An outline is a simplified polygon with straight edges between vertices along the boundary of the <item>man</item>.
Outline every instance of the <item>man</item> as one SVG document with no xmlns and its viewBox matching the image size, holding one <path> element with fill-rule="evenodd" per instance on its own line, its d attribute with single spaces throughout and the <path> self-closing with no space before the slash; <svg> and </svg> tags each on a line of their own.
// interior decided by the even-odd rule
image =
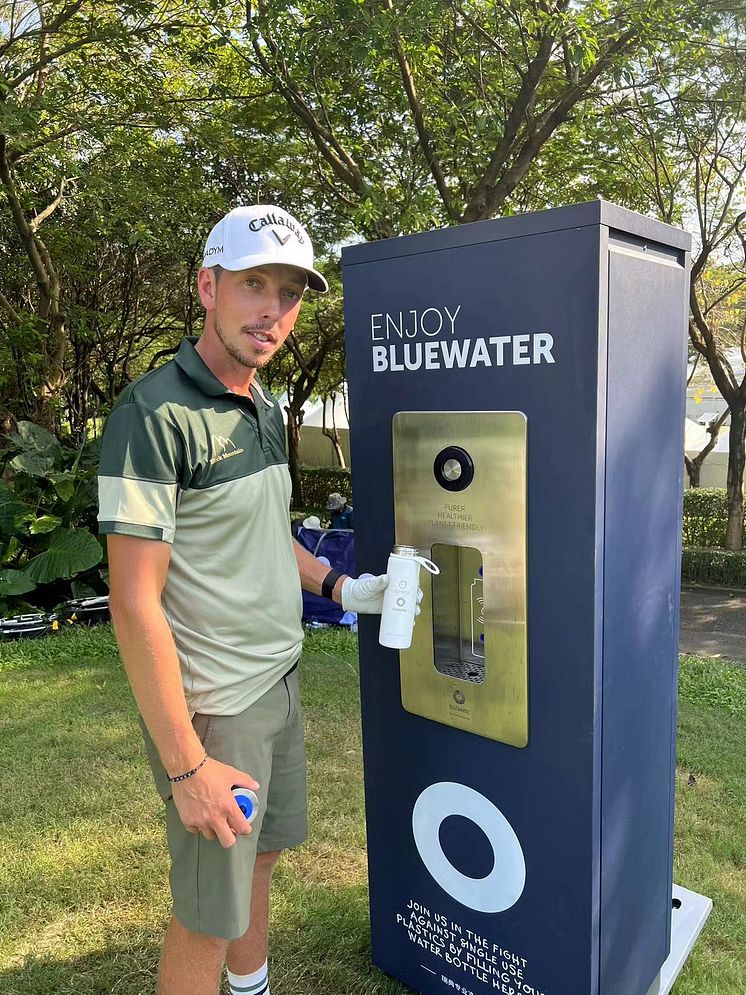
<svg viewBox="0 0 746 995">
<path fill-rule="evenodd" d="M 333 529 L 353 529 L 353 510 L 352 506 L 347 504 L 346 496 L 344 496 L 338 492 L 333 492 L 329 496 L 326 508 L 330 513 L 330 527 Z"/>
<path fill-rule="evenodd" d="M 183 340 L 176 358 L 128 385 L 111 413 L 104 435 L 99 483 L 101 532 L 108 537 L 111 614 L 124 665 L 135 696 L 156 785 L 166 807 L 173 908 L 160 962 L 159 995 L 216 995 L 224 962 L 233 992 L 267 995 L 267 931 L 270 877 L 281 850 L 304 841 L 306 834 L 305 759 L 296 667 L 302 646 L 301 588 L 330 597 L 354 612 L 380 612 L 387 577 L 352 579 L 329 569 L 291 539 L 288 508 L 291 491 L 281 410 L 255 377 L 292 332 L 306 287 L 325 293 L 327 282 L 314 268 L 311 241 L 299 222 L 279 207 L 257 206 L 234 209 L 215 226 L 208 239 L 197 285 L 206 316 L 201 338 Z M 253 789 L 259 796 L 259 812 L 250 827 L 230 792 L 236 784 Z"/>
</svg>

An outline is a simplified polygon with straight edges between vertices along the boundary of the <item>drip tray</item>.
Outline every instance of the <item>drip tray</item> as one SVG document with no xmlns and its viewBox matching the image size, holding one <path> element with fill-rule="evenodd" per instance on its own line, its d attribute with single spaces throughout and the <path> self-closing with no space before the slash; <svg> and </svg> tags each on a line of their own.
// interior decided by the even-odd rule
<svg viewBox="0 0 746 995">
<path fill-rule="evenodd" d="M 485 666 L 484 661 L 465 662 L 457 660 L 449 661 L 439 657 L 436 666 L 437 671 L 444 676 L 476 684 L 482 684 L 485 679 Z"/>
</svg>

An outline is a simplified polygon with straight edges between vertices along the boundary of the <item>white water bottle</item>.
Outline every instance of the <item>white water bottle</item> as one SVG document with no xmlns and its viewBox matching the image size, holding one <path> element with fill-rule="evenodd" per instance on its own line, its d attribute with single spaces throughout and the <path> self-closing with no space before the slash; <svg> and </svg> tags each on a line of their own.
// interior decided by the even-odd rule
<svg viewBox="0 0 746 995">
<path fill-rule="evenodd" d="M 432 573 L 439 573 L 437 566 L 431 561 L 420 556 L 418 548 L 396 544 L 389 557 L 387 567 L 388 583 L 384 596 L 379 632 L 379 643 L 383 646 L 396 649 L 407 649 L 411 645 L 414 622 L 416 612 L 420 565 L 424 566 Z"/>
</svg>

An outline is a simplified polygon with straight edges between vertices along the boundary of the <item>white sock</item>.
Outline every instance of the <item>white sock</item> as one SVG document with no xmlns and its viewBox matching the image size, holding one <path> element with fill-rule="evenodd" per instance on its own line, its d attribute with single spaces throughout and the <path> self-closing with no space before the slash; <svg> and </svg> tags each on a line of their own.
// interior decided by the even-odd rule
<svg viewBox="0 0 746 995">
<path fill-rule="evenodd" d="M 246 975 L 238 975 L 234 974 L 228 969 L 227 972 L 231 995 L 270 995 L 268 976 L 268 964 L 266 960 L 262 967 L 254 973 Z"/>
</svg>

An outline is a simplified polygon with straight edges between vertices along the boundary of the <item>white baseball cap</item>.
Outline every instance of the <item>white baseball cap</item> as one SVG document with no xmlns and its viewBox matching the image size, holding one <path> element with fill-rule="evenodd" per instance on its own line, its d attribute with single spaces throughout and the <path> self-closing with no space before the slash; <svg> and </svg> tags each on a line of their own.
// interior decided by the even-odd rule
<svg viewBox="0 0 746 995">
<path fill-rule="evenodd" d="M 308 277 L 308 283 L 311 288 L 324 293 L 328 291 L 328 284 L 324 276 L 313 267 L 313 248 L 307 232 L 295 218 L 281 208 L 270 205 L 255 205 L 235 208 L 222 218 L 211 231 L 206 243 L 203 264 L 204 268 L 219 265 L 224 269 L 234 271 L 270 264 L 281 264 L 303 269 Z"/>
</svg>

